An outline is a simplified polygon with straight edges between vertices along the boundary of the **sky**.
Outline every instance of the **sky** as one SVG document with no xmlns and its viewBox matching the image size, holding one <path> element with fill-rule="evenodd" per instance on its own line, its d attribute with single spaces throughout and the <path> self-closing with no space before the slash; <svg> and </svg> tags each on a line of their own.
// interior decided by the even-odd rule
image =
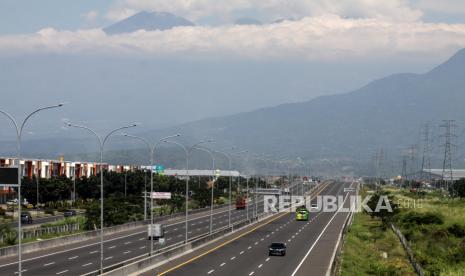
<svg viewBox="0 0 465 276">
<path fill-rule="evenodd" d="M 465 0 L 292 0 L 98 0 L 44 0 L 40 1 L 0 0 L 0 82 L 2 86 L 0 108 L 7 108 L 19 118 L 36 106 L 58 102 L 69 103 L 65 110 L 44 117 L 46 122 L 36 127 L 31 127 L 30 136 L 45 134 L 62 135 L 60 126 L 65 119 L 87 123 L 99 129 L 118 125 L 122 122 L 142 122 L 147 127 L 161 127 L 213 116 L 219 116 L 287 103 L 310 100 L 318 96 L 349 92 L 384 76 L 402 72 L 425 73 L 465 46 Z M 192 21 L 197 25 L 192 27 L 180 27 L 164 31 L 138 31 L 134 33 L 112 36 L 105 34 L 102 28 L 134 14 L 140 11 L 169 12 Z M 233 25 L 234 20 L 245 17 L 260 20 L 264 25 Z M 0 121 L 0 128 L 6 125 L 5 121 Z"/>
</svg>

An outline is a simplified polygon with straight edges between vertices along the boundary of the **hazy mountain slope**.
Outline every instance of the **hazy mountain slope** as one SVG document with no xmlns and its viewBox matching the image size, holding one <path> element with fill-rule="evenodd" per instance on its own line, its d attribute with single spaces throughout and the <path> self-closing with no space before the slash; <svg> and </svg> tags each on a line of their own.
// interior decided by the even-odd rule
<svg viewBox="0 0 465 276">
<path fill-rule="evenodd" d="M 133 32 L 139 30 L 144 30 L 148 31 L 155 30 L 165 30 L 180 26 L 193 26 L 193 23 L 181 17 L 178 17 L 172 14 L 163 12 L 147 12 L 143 11 L 103 29 L 106 33 L 111 35 L 115 34 L 128 33 Z"/>
</svg>

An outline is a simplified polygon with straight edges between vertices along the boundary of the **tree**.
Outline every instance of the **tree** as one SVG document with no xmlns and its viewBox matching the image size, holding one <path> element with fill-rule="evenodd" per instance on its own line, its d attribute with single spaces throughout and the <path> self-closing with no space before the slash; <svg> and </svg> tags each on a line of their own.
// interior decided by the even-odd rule
<svg viewBox="0 0 465 276">
<path fill-rule="evenodd" d="M 366 205 L 373 211 L 370 213 L 371 217 L 377 217 L 382 220 L 384 229 L 392 222 L 393 218 L 399 211 L 398 203 L 396 204 L 393 196 L 388 192 L 380 190 L 376 192 L 370 199 Z M 377 208 L 381 206 L 383 207 L 388 206 L 386 205 L 390 206 L 390 211 L 385 208 L 381 208 L 380 207 L 378 211 Z"/>
</svg>

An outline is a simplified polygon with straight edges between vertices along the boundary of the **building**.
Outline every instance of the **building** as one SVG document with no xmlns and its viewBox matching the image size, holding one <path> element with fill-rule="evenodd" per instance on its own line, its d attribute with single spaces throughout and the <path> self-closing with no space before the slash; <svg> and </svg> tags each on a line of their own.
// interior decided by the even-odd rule
<svg viewBox="0 0 465 276">
<path fill-rule="evenodd" d="M 441 169 L 433 169 L 429 170 L 424 170 L 423 176 L 424 175 L 428 178 L 435 180 L 442 180 L 443 176 L 443 170 Z M 460 179 L 465 178 L 465 169 L 453 169 L 452 172 L 452 181 L 456 181 Z M 450 180 L 451 178 L 450 171 L 446 169 L 444 176 L 444 180 Z M 429 178 L 428 176 L 429 173 Z"/>
<path fill-rule="evenodd" d="M 69 178 L 77 178 L 95 176 L 102 170 L 113 171 L 117 172 L 132 171 L 141 167 L 136 166 L 103 164 L 92 162 L 77 162 L 65 161 L 63 157 L 58 160 L 32 159 L 24 159 L 20 161 L 20 170 L 23 176 L 32 179 L 33 176 L 38 176 L 41 178 L 48 179 L 59 176 L 65 176 Z M 0 204 L 12 199 L 16 198 L 16 194 L 14 190 L 11 186 L 3 185 L 0 182 Z M 16 158 L 10 157 L 0 157 L 0 167 L 17 167 L 17 163 Z"/>
</svg>

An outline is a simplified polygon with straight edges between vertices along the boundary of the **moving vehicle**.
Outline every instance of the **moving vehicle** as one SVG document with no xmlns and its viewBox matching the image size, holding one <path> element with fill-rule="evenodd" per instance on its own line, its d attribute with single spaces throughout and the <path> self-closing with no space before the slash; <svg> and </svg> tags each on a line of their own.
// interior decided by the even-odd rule
<svg viewBox="0 0 465 276">
<path fill-rule="evenodd" d="M 32 217 L 32 215 L 28 212 L 22 212 L 21 215 L 21 222 L 24 223 L 31 224 L 33 222 Z"/>
<path fill-rule="evenodd" d="M 286 254 L 286 245 L 283 243 L 272 243 L 269 247 L 269 256 L 276 255 L 285 256 Z"/>
<path fill-rule="evenodd" d="M 78 213 L 74 210 L 65 210 L 63 214 L 65 218 L 66 217 L 70 217 L 78 215 L 76 214 Z"/>
<path fill-rule="evenodd" d="M 237 196 L 236 203 L 236 209 L 245 209 L 247 204 L 247 199 L 245 197 L 239 196 L 238 198 Z"/>
<path fill-rule="evenodd" d="M 296 209 L 296 221 L 308 221 L 309 217 L 309 212 L 306 208 L 305 206 L 301 206 Z"/>
<path fill-rule="evenodd" d="M 148 232 L 147 232 L 149 240 L 163 238 L 164 236 L 164 230 L 163 225 L 159 224 L 155 224 L 151 225 L 148 225 Z"/>
</svg>

